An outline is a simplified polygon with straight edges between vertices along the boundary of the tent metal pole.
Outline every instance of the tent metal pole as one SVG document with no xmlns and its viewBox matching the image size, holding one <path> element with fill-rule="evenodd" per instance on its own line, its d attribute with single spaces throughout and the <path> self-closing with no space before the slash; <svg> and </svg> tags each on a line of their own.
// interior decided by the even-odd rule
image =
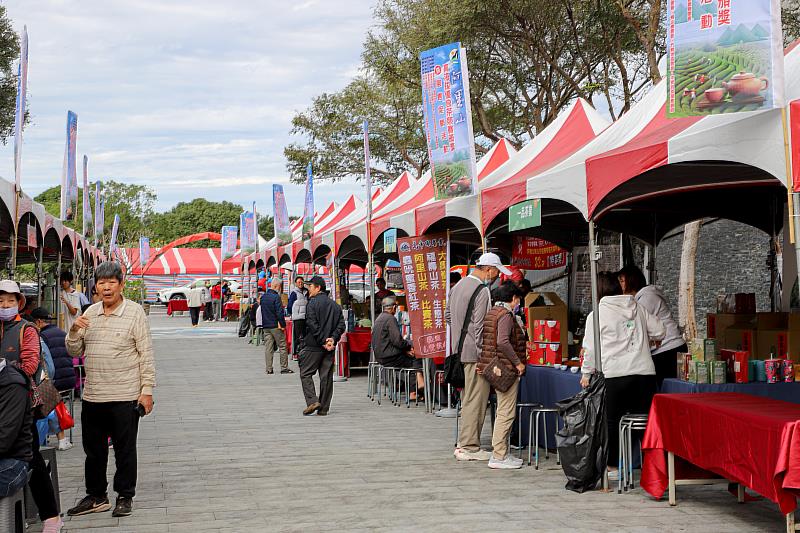
<svg viewBox="0 0 800 533">
<path fill-rule="evenodd" d="M 43 252 L 44 248 L 43 243 L 39 245 L 36 267 L 37 296 L 37 307 L 42 307 L 42 279 L 43 257 Z"/>
<path fill-rule="evenodd" d="M 602 372 L 599 313 L 599 303 L 597 281 L 597 263 L 602 255 L 597 249 L 596 245 L 595 226 L 594 221 L 589 221 L 589 241 L 590 263 L 591 282 L 592 298 L 593 324 L 593 329 L 596 371 Z"/>
<path fill-rule="evenodd" d="M 800 193 L 792 193 L 793 201 L 791 206 L 793 210 L 790 223 L 790 228 L 792 229 L 795 236 L 800 232 Z M 796 264 L 800 265 L 800 243 L 795 239 L 793 243 L 798 263 Z M 782 280 L 786 283 L 793 284 L 793 280 Z"/>
</svg>

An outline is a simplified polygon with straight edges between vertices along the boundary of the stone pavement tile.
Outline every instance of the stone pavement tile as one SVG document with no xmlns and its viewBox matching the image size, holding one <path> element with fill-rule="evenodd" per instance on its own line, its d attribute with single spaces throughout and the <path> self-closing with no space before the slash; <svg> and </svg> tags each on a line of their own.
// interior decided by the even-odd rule
<svg viewBox="0 0 800 533">
<path fill-rule="evenodd" d="M 66 520 L 66 531 L 105 531 L 146 533 L 224 531 L 228 532 L 411 531 L 445 533 L 451 531 L 636 531 L 783 530 L 783 518 L 772 503 L 762 501 L 739 506 L 723 487 L 679 487 L 677 508 L 653 499 L 639 489 L 625 494 L 594 492 L 579 495 L 564 489 L 565 478 L 553 455 L 536 470 L 530 466 L 514 472 L 493 472 L 483 463 L 459 463 L 452 456 L 455 421 L 426 414 L 423 409 L 378 405 L 366 398 L 365 376 L 356 374 L 348 382 L 336 383 L 330 417 L 303 417 L 300 412 L 304 404 L 297 375 L 264 376 L 262 348 L 248 345 L 236 337 L 233 324 L 214 324 L 209 327 L 225 335 L 203 338 L 178 319 L 152 317 L 158 379 L 155 412 L 141 421 L 139 444 L 139 483 L 133 516 L 114 520 L 109 513 Z M 74 431 L 76 448 L 58 455 L 63 504 L 66 508 L 84 495 L 80 423 Z M 491 429 L 487 418 L 482 441 L 489 446 Z M 113 450 L 109 466 L 109 483 L 114 473 Z M 77 401 L 75 411 L 79 422 L 80 405 Z"/>
</svg>

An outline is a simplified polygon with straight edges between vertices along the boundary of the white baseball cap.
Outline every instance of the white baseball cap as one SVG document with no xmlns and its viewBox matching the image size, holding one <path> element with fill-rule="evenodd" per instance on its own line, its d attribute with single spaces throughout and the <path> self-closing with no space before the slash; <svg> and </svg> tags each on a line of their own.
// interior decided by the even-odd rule
<svg viewBox="0 0 800 533">
<path fill-rule="evenodd" d="M 488 266 L 497 268 L 501 273 L 509 276 L 512 275 L 512 271 L 504 266 L 501 261 L 498 255 L 493 253 L 483 253 L 476 262 L 476 266 Z"/>
</svg>

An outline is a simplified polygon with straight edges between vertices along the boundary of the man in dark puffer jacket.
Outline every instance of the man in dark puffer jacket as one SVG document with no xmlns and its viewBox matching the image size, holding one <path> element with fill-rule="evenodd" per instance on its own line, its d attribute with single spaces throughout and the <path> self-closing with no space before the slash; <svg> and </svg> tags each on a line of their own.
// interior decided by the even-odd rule
<svg viewBox="0 0 800 533">
<path fill-rule="evenodd" d="M 40 337 L 47 345 L 51 353 L 55 369 L 55 375 L 51 377 L 55 386 L 59 391 L 67 391 L 75 387 L 76 379 L 73 367 L 73 359 L 67 352 L 65 342 L 66 332 L 56 326 L 48 322 L 53 318 L 45 308 L 40 307 L 33 310 L 31 314 L 34 324 L 40 333 Z"/>
</svg>

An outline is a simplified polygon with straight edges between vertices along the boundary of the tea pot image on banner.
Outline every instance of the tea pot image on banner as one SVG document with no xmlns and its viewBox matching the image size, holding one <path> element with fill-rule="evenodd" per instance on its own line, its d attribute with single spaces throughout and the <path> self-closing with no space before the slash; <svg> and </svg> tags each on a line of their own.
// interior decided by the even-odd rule
<svg viewBox="0 0 800 533">
<path fill-rule="evenodd" d="M 742 71 L 733 76 L 729 82 L 723 82 L 722 87 L 728 91 L 733 96 L 753 97 L 758 96 L 760 92 L 766 90 L 769 86 L 769 79 L 763 76 L 758 78 L 752 73 Z"/>
</svg>

